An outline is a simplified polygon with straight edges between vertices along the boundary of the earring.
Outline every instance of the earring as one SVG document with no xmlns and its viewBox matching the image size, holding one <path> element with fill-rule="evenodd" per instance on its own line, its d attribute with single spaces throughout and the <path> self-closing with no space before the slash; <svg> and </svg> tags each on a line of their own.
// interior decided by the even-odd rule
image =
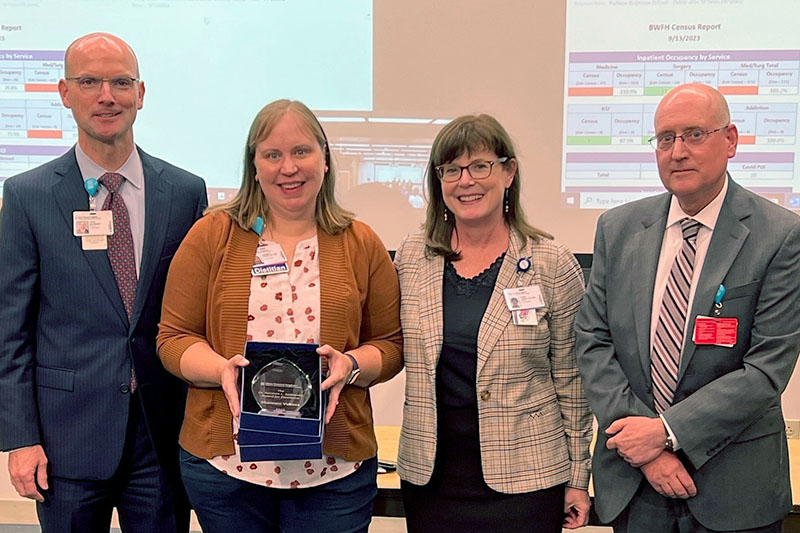
<svg viewBox="0 0 800 533">
<path fill-rule="evenodd" d="M 504 213 L 508 214 L 509 210 L 509 190 L 507 187 L 504 191 Z"/>
<path fill-rule="evenodd" d="M 443 210 L 443 219 L 446 223 L 448 220 L 448 211 L 446 207 Z"/>
</svg>

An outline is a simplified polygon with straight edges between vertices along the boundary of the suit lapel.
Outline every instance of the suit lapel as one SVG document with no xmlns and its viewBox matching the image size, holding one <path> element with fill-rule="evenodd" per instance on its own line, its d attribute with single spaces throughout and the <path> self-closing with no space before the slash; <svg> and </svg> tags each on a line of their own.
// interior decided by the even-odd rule
<svg viewBox="0 0 800 533">
<path fill-rule="evenodd" d="M 427 362 L 430 368 L 436 368 L 443 340 L 443 284 L 444 258 L 439 255 L 429 255 L 424 249 L 418 261 L 419 278 L 422 283 L 420 297 L 420 320 L 425 347 L 424 354 L 429 358 Z"/>
<path fill-rule="evenodd" d="M 53 194 L 66 223 L 72 232 L 73 211 L 88 211 L 88 196 L 83 187 L 83 179 L 76 161 L 73 147 L 70 151 L 61 157 L 55 169 L 57 178 L 53 188 Z M 120 319 L 127 325 L 128 320 L 115 278 L 109 261 L 107 252 L 103 250 L 82 250 L 84 256 L 103 291 L 111 302 Z"/>
<path fill-rule="evenodd" d="M 155 271 L 163 248 L 166 232 L 170 219 L 170 213 L 172 186 L 162 175 L 163 169 L 159 163 L 139 149 L 143 169 L 145 193 L 145 213 L 144 236 L 138 284 L 131 326 L 135 325 L 138 320 L 149 293 Z"/>
<path fill-rule="evenodd" d="M 715 294 L 731 267 L 749 234 L 749 229 L 740 221 L 750 216 L 749 204 L 741 193 L 741 187 L 729 179 L 729 189 L 720 211 L 697 284 L 691 310 L 678 377 L 679 384 L 695 352 L 696 346 L 691 340 L 697 315 L 709 315 L 712 310 Z"/>
<path fill-rule="evenodd" d="M 661 248 L 666 224 L 666 217 L 670 200 L 670 195 L 664 195 L 663 200 L 653 211 L 645 216 L 642 221 L 643 228 L 631 237 L 629 244 L 629 253 L 633 255 L 633 267 L 630 273 L 630 286 L 633 292 L 633 318 L 635 329 L 639 356 L 645 380 L 649 385 L 651 378 L 650 336 L 651 326 L 651 317 L 653 302 L 653 293 Z"/>
<path fill-rule="evenodd" d="M 532 253 L 528 238 L 520 235 L 512 229 L 509 240 L 509 246 L 496 280 L 493 291 L 482 319 L 478 334 L 477 345 L 477 375 L 479 375 L 502 334 L 511 322 L 511 314 L 506 304 L 503 289 L 510 287 L 518 287 L 532 285 L 536 274 L 536 258 L 531 257 Z M 527 272 L 518 272 L 516 266 L 521 257 L 530 257 L 533 265 Z"/>
</svg>

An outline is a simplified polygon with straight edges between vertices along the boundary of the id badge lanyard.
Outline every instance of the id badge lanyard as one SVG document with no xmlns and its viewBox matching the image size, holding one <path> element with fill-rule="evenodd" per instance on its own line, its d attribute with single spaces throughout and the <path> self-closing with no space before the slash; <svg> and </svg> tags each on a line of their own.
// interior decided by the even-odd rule
<svg viewBox="0 0 800 533">
<path fill-rule="evenodd" d="M 95 178 L 90 178 L 84 181 L 84 190 L 88 193 L 89 197 L 89 211 L 96 211 L 96 197 L 98 193 L 99 189 L 99 181 Z"/>
</svg>

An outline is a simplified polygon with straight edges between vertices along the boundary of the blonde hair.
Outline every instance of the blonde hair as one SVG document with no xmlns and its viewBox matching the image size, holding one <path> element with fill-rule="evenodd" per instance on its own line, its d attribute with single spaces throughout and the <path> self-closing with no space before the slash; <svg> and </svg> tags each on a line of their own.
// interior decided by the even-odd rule
<svg viewBox="0 0 800 533">
<path fill-rule="evenodd" d="M 269 216 L 269 203 L 255 178 L 256 170 L 254 163 L 256 146 L 269 136 L 277 123 L 286 113 L 292 113 L 317 141 L 324 154 L 327 170 L 324 175 L 321 187 L 316 199 L 315 214 L 316 223 L 326 233 L 337 234 L 348 228 L 352 222 L 354 214 L 343 208 L 335 199 L 335 170 L 330 155 L 327 138 L 321 125 L 310 109 L 301 102 L 296 100 L 281 99 L 268 104 L 257 113 L 250 127 L 244 152 L 242 182 L 236 196 L 228 202 L 209 207 L 205 213 L 224 211 L 244 229 L 252 229 L 257 217 L 261 217 L 266 224 Z"/>
</svg>

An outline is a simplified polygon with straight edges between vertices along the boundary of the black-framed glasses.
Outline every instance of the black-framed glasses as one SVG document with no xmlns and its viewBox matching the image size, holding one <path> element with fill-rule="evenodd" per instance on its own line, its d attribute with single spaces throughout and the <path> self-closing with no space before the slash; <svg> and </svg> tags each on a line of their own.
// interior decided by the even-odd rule
<svg viewBox="0 0 800 533">
<path fill-rule="evenodd" d="M 476 180 L 487 179 L 491 174 L 493 167 L 496 163 L 504 163 L 509 160 L 509 157 L 502 157 L 494 161 L 478 160 L 471 162 L 469 165 L 463 166 L 452 164 L 445 164 L 435 167 L 439 179 L 444 182 L 453 182 L 458 181 L 461 177 L 463 170 L 466 169 L 470 176 Z"/>
<path fill-rule="evenodd" d="M 689 130 L 680 135 L 673 133 L 666 133 L 652 137 L 648 141 L 651 146 L 655 149 L 663 151 L 671 150 L 675 143 L 676 139 L 681 139 L 682 143 L 692 146 L 702 145 L 707 139 L 709 135 L 726 129 L 731 125 L 729 124 L 722 127 L 709 131 L 697 128 Z"/>
<path fill-rule="evenodd" d="M 104 82 L 108 82 L 111 92 L 117 94 L 124 94 L 129 93 L 140 80 L 132 77 L 123 76 L 108 78 L 103 78 L 88 76 L 82 76 L 80 77 L 65 77 L 66 80 L 76 82 L 78 87 L 82 93 L 89 95 L 94 95 L 99 93 Z"/>
</svg>

